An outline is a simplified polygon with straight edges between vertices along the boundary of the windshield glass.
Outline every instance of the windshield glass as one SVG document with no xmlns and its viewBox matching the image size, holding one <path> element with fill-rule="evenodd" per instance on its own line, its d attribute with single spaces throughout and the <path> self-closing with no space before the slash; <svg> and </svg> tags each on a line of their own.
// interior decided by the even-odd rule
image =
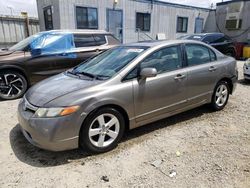
<svg viewBox="0 0 250 188">
<path fill-rule="evenodd" d="M 39 37 L 39 34 L 35 34 L 37 35 L 33 35 L 21 41 L 10 48 L 8 49 L 11 51 L 23 51 L 27 49 L 31 43 L 35 39 Z"/>
<path fill-rule="evenodd" d="M 73 73 L 77 74 L 82 73 L 93 75 L 97 77 L 104 77 L 107 79 L 112 77 L 135 58 L 147 48 L 141 47 L 131 47 L 123 46 L 121 47 L 117 47 L 109 50 L 82 64 L 77 67 L 73 70 Z"/>
</svg>

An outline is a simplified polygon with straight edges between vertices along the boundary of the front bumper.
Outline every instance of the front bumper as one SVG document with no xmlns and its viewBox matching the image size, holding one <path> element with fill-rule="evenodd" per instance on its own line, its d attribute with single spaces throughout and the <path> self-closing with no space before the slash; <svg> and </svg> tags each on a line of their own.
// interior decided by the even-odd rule
<svg viewBox="0 0 250 188">
<path fill-rule="evenodd" d="M 27 100 L 23 99 L 20 103 L 18 107 L 18 120 L 21 127 L 23 133 L 27 140 L 32 144 L 40 148 L 53 151 L 61 151 L 73 149 L 78 148 L 79 144 L 78 145 L 79 133 L 82 122 L 82 118 L 80 114 L 76 112 L 76 113 L 67 116 L 51 118 L 33 118 L 34 111 L 25 108 L 26 106 Z"/>
<path fill-rule="evenodd" d="M 250 80 L 250 66 L 244 65 L 243 70 L 244 75 L 244 79 Z"/>
</svg>

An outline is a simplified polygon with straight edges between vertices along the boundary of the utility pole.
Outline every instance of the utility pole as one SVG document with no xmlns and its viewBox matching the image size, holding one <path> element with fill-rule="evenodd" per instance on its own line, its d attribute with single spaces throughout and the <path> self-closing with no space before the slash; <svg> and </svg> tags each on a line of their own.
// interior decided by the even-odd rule
<svg viewBox="0 0 250 188">
<path fill-rule="evenodd" d="M 13 8 L 9 6 L 6 7 L 9 9 L 10 9 L 11 16 L 13 16 Z"/>
<path fill-rule="evenodd" d="M 25 22 L 27 37 L 31 36 L 30 35 L 29 26 L 29 20 L 28 13 L 26 12 L 21 12 L 21 15 L 25 18 Z"/>
</svg>

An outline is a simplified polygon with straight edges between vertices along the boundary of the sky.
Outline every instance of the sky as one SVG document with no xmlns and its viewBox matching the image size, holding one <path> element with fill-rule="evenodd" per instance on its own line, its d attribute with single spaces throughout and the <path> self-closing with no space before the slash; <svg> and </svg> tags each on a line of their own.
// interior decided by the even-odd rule
<svg viewBox="0 0 250 188">
<path fill-rule="evenodd" d="M 28 12 L 29 16 L 36 17 L 37 17 L 37 11 L 36 0 L 0 0 L 0 15 L 12 15 L 10 14 L 16 15 L 20 15 L 20 12 L 24 11 Z M 179 0 L 161 0 L 163 1 L 181 4 L 209 8 L 212 3 L 216 4 L 217 2 L 221 2 L 222 0 Z"/>
</svg>

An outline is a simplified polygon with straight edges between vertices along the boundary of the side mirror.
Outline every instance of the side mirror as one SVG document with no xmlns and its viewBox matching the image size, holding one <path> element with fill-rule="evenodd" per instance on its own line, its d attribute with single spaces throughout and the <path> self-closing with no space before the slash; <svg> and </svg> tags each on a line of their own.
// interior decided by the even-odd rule
<svg viewBox="0 0 250 188">
<path fill-rule="evenodd" d="M 140 73 L 140 77 L 142 78 L 146 78 L 153 77 L 157 76 L 157 70 L 154 68 L 143 68 Z"/>
<path fill-rule="evenodd" d="M 42 54 L 42 50 L 39 48 L 35 49 L 32 49 L 31 51 L 31 55 L 34 56 L 38 56 Z"/>
</svg>

